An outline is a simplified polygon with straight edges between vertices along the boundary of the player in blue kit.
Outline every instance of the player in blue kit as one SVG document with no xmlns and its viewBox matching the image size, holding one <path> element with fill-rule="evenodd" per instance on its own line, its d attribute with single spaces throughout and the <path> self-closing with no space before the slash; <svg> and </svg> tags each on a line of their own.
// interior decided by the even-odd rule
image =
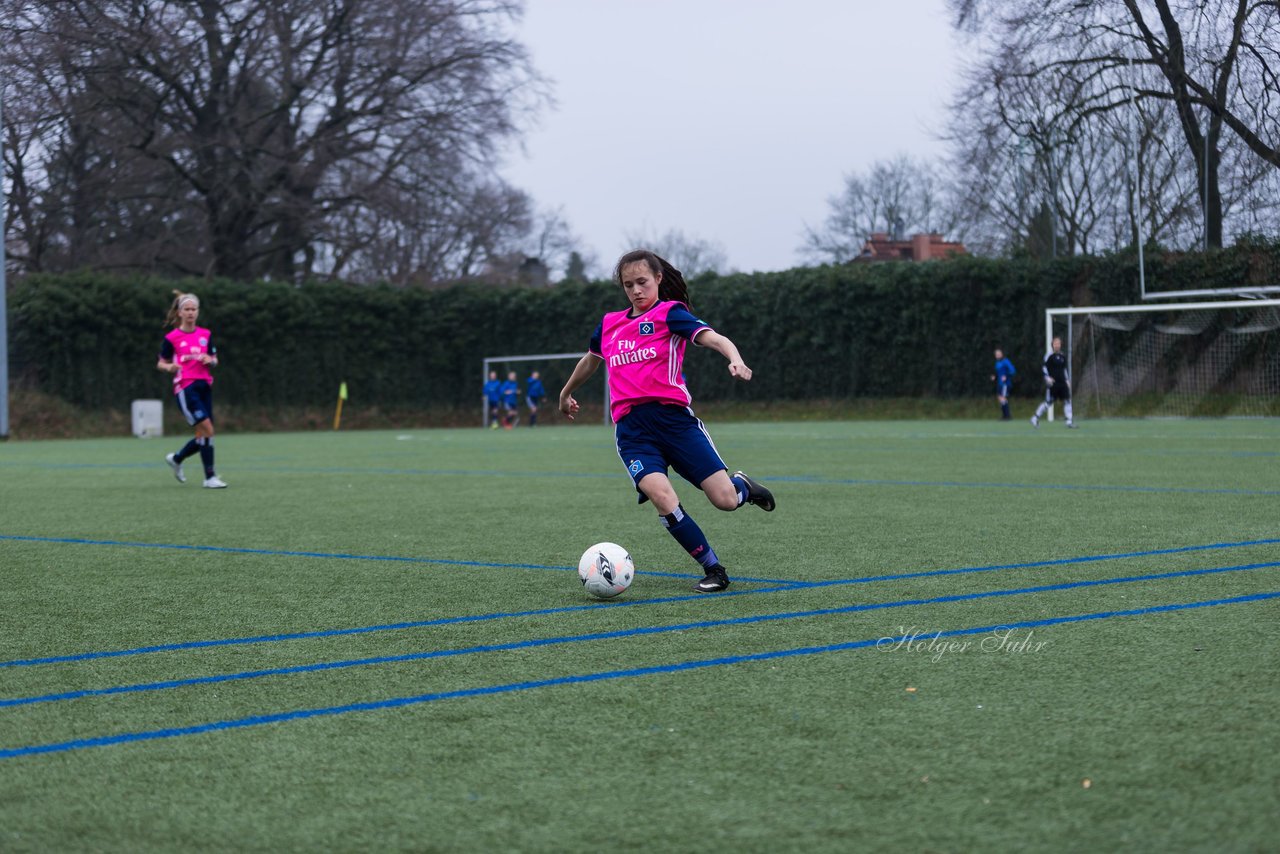
<svg viewBox="0 0 1280 854">
<path fill-rule="evenodd" d="M 504 427 L 511 430 L 518 421 L 518 407 L 519 389 L 517 381 L 517 375 L 515 371 L 510 371 L 507 380 L 502 383 L 500 390 L 504 412 Z"/>
<path fill-rule="evenodd" d="M 538 370 L 533 370 L 526 384 L 526 402 L 530 411 L 529 426 L 536 427 L 540 403 L 545 397 L 545 390 Z"/>
<path fill-rule="evenodd" d="M 497 429 L 499 425 L 499 409 L 501 401 L 501 395 L 500 391 L 502 383 L 498 378 L 496 370 L 491 370 L 483 387 L 483 394 L 488 406 L 490 429 Z"/>
<path fill-rule="evenodd" d="M 994 372 L 991 379 L 996 383 L 997 397 L 1002 413 L 1001 420 L 1011 420 L 1011 415 L 1008 400 L 1011 388 L 1012 379 L 1016 372 L 1014 365 L 1004 354 L 1001 348 L 997 348 L 994 352 L 995 361 Z"/>
<path fill-rule="evenodd" d="M 689 407 L 692 398 L 684 382 L 683 359 L 687 341 L 714 350 L 726 358 L 730 376 L 747 382 L 753 376 L 734 343 L 689 312 L 687 286 L 680 272 L 654 253 L 640 249 L 621 256 L 614 273 L 630 304 L 630 309 L 606 314 L 591 339 L 588 353 L 580 360 L 559 395 L 559 409 L 572 420 L 581 407 L 572 394 L 603 364 L 608 364 L 607 378 L 618 453 L 642 502 L 652 501 L 667 532 L 700 564 L 706 576 L 693 587 L 696 592 L 709 593 L 725 590 L 731 581 L 701 529 L 683 508 L 668 475 L 669 467 L 700 489 L 717 509 L 731 511 L 748 502 L 770 512 L 776 507 L 771 491 L 740 471 L 730 474 L 703 424 Z"/>
</svg>

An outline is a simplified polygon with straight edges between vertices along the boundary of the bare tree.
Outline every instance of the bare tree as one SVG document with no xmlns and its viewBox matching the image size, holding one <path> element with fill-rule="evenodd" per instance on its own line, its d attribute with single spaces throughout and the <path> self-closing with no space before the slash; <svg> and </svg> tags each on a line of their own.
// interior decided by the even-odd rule
<svg viewBox="0 0 1280 854">
<path fill-rule="evenodd" d="M 975 34 L 980 59 L 975 67 L 986 85 L 1014 93 L 1037 82 L 1057 96 L 1036 104 L 1044 127 L 1053 127 L 1069 139 L 1104 114 L 1133 109 L 1135 100 L 1145 103 L 1148 115 L 1158 113 L 1157 103 L 1171 108 L 1183 152 L 1170 158 L 1192 164 L 1208 245 L 1221 247 L 1223 232 L 1222 150 L 1239 145 L 1273 166 L 1280 167 L 1280 132 L 1274 120 L 1280 98 L 1277 74 L 1280 67 L 1280 3 L 1254 0 L 1100 0 L 1090 3 L 1062 0 L 950 0 L 957 24 Z M 1016 134 L 1030 139 L 1030 129 L 1014 128 Z"/>
<path fill-rule="evenodd" d="M 841 263 L 856 257 L 871 234 L 875 232 L 895 233 L 904 236 L 909 233 L 949 232 L 953 226 L 942 182 L 935 166 L 902 154 L 890 160 L 877 162 L 865 173 L 846 176 L 842 193 L 828 199 L 830 212 L 821 229 L 806 228 L 800 253 L 811 260 Z"/>
<path fill-rule="evenodd" d="M 532 225 L 531 202 L 524 193 L 497 180 L 482 184 L 446 175 L 433 182 L 383 187 L 356 205 L 348 206 L 328 219 L 316 244 L 321 255 L 315 264 L 332 271 L 333 275 L 356 281 L 385 281 L 401 284 L 430 285 L 477 277 L 490 271 L 496 259 L 508 257 L 525 238 Z"/>
<path fill-rule="evenodd" d="M 541 261 L 561 278 L 570 278 L 569 269 L 573 255 L 578 257 L 575 277 L 584 281 L 588 269 L 597 265 L 597 260 L 593 252 L 585 247 L 582 241 L 573 231 L 562 208 L 540 212 L 535 218 L 531 235 L 524 249 L 526 255 Z"/>
<path fill-rule="evenodd" d="M 727 256 L 723 246 L 717 242 L 689 235 L 679 229 L 670 229 L 661 235 L 647 233 L 643 231 L 629 232 L 624 237 L 630 247 L 648 249 L 669 261 L 674 266 L 688 279 L 702 274 L 727 272 Z"/>
<path fill-rule="evenodd" d="M 491 173 L 497 142 L 518 132 L 521 119 L 543 100 L 543 85 L 504 26 L 522 10 L 514 0 L 2 0 L 5 61 L 33 84 L 21 137 L 39 134 L 43 143 L 26 149 L 9 171 L 39 176 L 49 199 L 83 194 L 130 201 L 131 211 L 113 210 L 103 220 L 115 232 L 138 240 L 156 223 L 124 215 L 137 212 L 183 228 L 173 235 L 184 248 L 165 257 L 173 266 L 239 278 L 264 275 L 283 278 L 380 265 L 355 260 L 361 251 L 383 246 L 371 236 L 396 231 L 395 242 L 407 243 L 418 224 L 393 216 L 415 211 L 424 193 L 446 186 L 450 203 L 432 205 L 432 213 L 465 210 L 457 203 L 470 196 L 493 197 Z M 460 267 L 425 265 L 431 276 L 468 268 L 467 257 L 492 241 L 492 233 L 473 238 L 471 250 L 445 251 Z M 132 262 L 145 266 L 145 240 L 137 241 Z M 20 226 L 39 238 L 34 212 Z M 68 233 L 56 220 L 45 232 Z M 133 187 L 114 180 L 134 173 Z M 355 244 L 335 243 L 346 234 Z"/>
<path fill-rule="evenodd" d="M 1137 103 L 1132 111 L 1098 113 L 1089 122 L 1064 122 L 1059 105 L 1079 99 L 1077 88 L 1057 78 L 1010 73 L 991 80 L 987 66 L 971 70 L 953 106 L 950 136 L 955 151 L 950 171 L 957 179 L 956 216 L 964 225 L 959 234 L 973 251 L 993 254 L 1025 251 L 1044 256 L 1111 249 L 1133 243 L 1139 231 L 1148 238 L 1179 244 L 1191 243 L 1199 217 L 1195 206 L 1196 190 L 1185 150 L 1167 141 L 1178 138 L 1171 111 L 1161 102 Z M 1017 56 L 1001 60 L 1007 73 L 1020 69 Z M 1140 164 L 1140 182 L 1135 186 L 1131 165 Z"/>
<path fill-rule="evenodd" d="M 565 281 L 587 282 L 592 274 L 592 269 L 596 264 L 594 257 L 590 260 L 579 252 L 575 251 L 570 253 L 565 270 Z"/>
</svg>

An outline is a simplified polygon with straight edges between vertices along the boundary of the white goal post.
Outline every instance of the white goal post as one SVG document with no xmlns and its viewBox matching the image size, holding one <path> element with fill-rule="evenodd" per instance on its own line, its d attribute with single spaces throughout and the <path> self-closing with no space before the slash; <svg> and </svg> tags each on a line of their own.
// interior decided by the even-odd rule
<svg viewBox="0 0 1280 854">
<path fill-rule="evenodd" d="M 529 354 L 506 356 L 492 356 L 483 359 L 482 383 L 487 381 L 490 370 L 496 370 L 495 365 L 505 367 L 513 363 L 535 362 L 541 364 L 562 360 L 572 360 L 576 362 L 586 355 L 585 351 L 575 353 Z M 604 384 L 603 402 L 604 423 L 610 423 L 608 385 L 607 380 Z M 551 401 L 554 408 L 558 412 L 558 403 L 559 387 L 547 386 L 547 401 Z M 482 401 L 482 426 L 488 427 L 490 411 L 487 401 Z M 499 379 L 505 379 L 505 373 L 499 370 Z"/>
<path fill-rule="evenodd" d="M 1045 354 L 1052 352 L 1051 339 L 1061 337 L 1071 370 L 1072 398 L 1076 417 L 1136 416 L 1155 417 L 1234 416 L 1280 416 L 1280 299 L 1246 299 L 1226 301 L 1050 308 L 1045 310 Z"/>
</svg>

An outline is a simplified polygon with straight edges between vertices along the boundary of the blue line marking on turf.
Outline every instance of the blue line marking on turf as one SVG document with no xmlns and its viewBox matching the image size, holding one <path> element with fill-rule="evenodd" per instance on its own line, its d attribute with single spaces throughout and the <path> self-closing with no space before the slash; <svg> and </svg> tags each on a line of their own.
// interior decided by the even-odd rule
<svg viewBox="0 0 1280 854">
<path fill-rule="evenodd" d="M 0 534 L 0 540 L 5 540 L 60 544 L 89 545 L 157 549 L 169 549 L 259 555 L 390 562 L 438 564 L 490 568 L 520 568 L 527 569 L 568 570 L 572 567 L 511 563 L 502 563 L 416 557 L 298 551 L 167 543 L 156 543 L 63 537 L 52 537 Z"/>
<path fill-rule="evenodd" d="M 682 672 L 713 667 L 884 646 L 909 640 L 911 634 L 834 644 L 745 654 L 659 665 L 477 687 L 335 706 L 266 714 L 189 726 L 132 732 L 46 744 L 0 749 L 0 760 L 24 756 L 55 753 L 134 742 L 148 741 L 358 712 L 392 709 L 444 700 L 503 694 L 548 687 Z M 930 637 L 943 638 L 1049 626 L 1262 601 L 1280 597 L 1280 590 L 1205 601 L 1164 605 L 938 631 Z"/>
<path fill-rule="evenodd" d="M 157 549 L 169 549 L 255 555 L 423 564 L 446 565 L 483 568 L 498 568 L 576 571 L 575 567 L 512 563 L 488 562 L 433 558 L 296 551 L 202 545 L 103 540 L 80 538 L 64 538 L 0 534 L 0 540 L 22 541 L 57 544 L 89 545 Z M 733 580 L 746 583 L 787 584 L 788 580 L 755 578 L 742 576 Z M 686 579 L 701 578 L 692 574 L 655 571 L 646 571 L 646 575 Z"/>
<path fill-rule="evenodd" d="M 936 570 L 912 573 L 890 574 L 853 579 L 842 579 L 810 582 L 798 581 L 791 583 L 790 588 L 810 588 L 943 576 L 1026 568 L 1035 568 L 1164 555 L 1263 545 L 1280 544 L 1280 539 L 1262 539 L 1233 543 L 1221 543 L 1122 553 L 1055 559 L 1022 563 Z M 767 592 L 763 590 L 747 592 Z"/>
<path fill-rule="evenodd" d="M 392 631 L 504 619 L 544 616 L 605 608 L 629 607 L 699 600 L 706 600 L 705 594 L 688 595 L 614 601 L 513 612 L 502 612 L 338 629 L 163 644 L 119 650 L 90 652 L 37 658 L 0 661 L 0 667 L 32 666 L 213 647 L 310 639 Z M 739 596 L 778 592 L 811 587 L 838 586 L 1028 568 L 1034 568 L 1255 546 L 1278 544 L 1280 539 L 1261 539 L 1245 541 L 1220 543 L 1019 563 L 924 571 L 815 582 L 791 582 L 781 586 L 723 592 L 715 595 L 717 599 Z"/>
<path fill-rule="evenodd" d="M 1089 491 L 1151 493 L 1244 495 L 1253 496 L 1271 496 L 1280 495 L 1280 490 L 1180 487 L 1137 486 L 1092 484 L 1042 484 L 1007 482 L 955 481 L 922 481 L 879 479 L 831 478 L 816 476 L 769 476 L 768 481 L 828 485 L 914 486 L 961 488 L 1019 489 L 1042 490 Z"/>
<path fill-rule="evenodd" d="M 19 698 L 0 698 L 0 708 L 71 700 L 87 697 L 146 692 L 275 676 L 293 675 L 365 666 L 416 661 L 498 651 L 508 651 L 590 641 L 662 634 L 683 631 L 823 616 L 828 616 L 922 605 L 943 604 L 1009 596 L 1200 576 L 1277 567 L 1280 561 L 1214 568 L 1176 571 L 1149 575 L 1078 581 L 1002 590 L 826 608 L 627 629 L 566 636 L 557 636 L 460 648 L 361 658 L 136 684 L 97 689 L 87 689 Z"/>
<path fill-rule="evenodd" d="M 769 475 L 767 481 L 827 485 L 889 486 L 916 486 L 962 488 L 1089 491 L 1171 494 L 1208 494 L 1254 496 L 1280 496 L 1280 490 L 1083 484 L 1043 484 L 1010 482 L 922 481 L 883 479 L 831 478 L 813 475 Z M 615 479 L 619 475 L 597 472 L 460 470 L 442 469 L 337 467 L 242 467 L 236 471 L 270 473 L 441 476 L 569 478 L 574 479 Z M 101 463 L 29 463 L 4 460 L 0 465 L 66 469 L 95 468 L 119 469 L 156 468 L 154 463 L 105 464 Z"/>
</svg>

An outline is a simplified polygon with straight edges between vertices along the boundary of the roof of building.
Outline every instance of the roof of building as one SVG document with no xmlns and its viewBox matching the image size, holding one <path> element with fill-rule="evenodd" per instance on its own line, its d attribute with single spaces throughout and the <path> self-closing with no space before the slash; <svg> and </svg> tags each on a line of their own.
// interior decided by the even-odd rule
<svg viewBox="0 0 1280 854">
<path fill-rule="evenodd" d="M 968 255 L 963 243 L 946 241 L 940 233 L 916 234 L 908 239 L 893 239 L 886 233 L 878 232 L 870 234 L 855 262 L 880 261 L 915 261 L 936 260 L 959 255 Z"/>
</svg>

